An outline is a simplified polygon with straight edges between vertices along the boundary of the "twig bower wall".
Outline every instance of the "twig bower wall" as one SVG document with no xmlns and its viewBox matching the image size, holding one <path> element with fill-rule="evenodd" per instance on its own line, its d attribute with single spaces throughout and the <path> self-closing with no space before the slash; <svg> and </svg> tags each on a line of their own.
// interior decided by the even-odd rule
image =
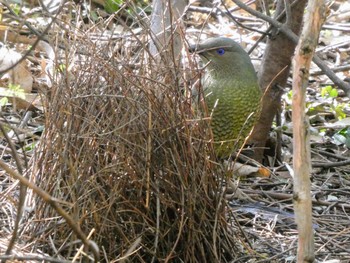
<svg viewBox="0 0 350 263">
<path fill-rule="evenodd" d="M 189 70 L 176 65 L 171 59 L 156 62 L 149 55 L 147 42 L 144 36 L 135 36 L 99 44 L 86 38 L 72 38 L 69 49 L 59 51 L 58 65 L 52 89 L 47 92 L 45 112 L 46 123 L 44 133 L 33 162 L 32 178 L 42 188 L 54 197 L 60 203 L 86 235 L 92 233 L 90 238 L 98 245 L 101 257 L 110 260 L 125 259 L 129 262 L 227 262 L 239 256 L 242 245 L 237 235 L 232 218 L 226 208 L 222 185 L 226 175 L 220 164 L 216 163 L 210 143 L 210 133 L 208 121 L 193 110 L 193 99 L 186 95 L 191 88 Z M 48 253 L 71 259 L 82 244 L 63 218 L 44 201 L 34 195 L 36 223 L 32 227 L 39 237 L 36 246 Z"/>
</svg>

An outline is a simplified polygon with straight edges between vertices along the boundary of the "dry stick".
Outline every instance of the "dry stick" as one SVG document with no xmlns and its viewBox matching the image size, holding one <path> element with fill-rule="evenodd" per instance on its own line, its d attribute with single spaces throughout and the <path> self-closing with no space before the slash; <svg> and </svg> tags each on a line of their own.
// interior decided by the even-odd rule
<svg viewBox="0 0 350 263">
<path fill-rule="evenodd" d="M 314 162 L 312 163 L 312 167 L 330 168 L 343 166 L 348 165 L 350 164 L 350 158 L 341 155 L 333 154 L 333 153 L 321 150 L 316 150 L 318 151 L 313 151 L 313 153 L 317 153 L 321 156 L 323 157 L 325 156 L 335 158 L 343 161 L 331 162 L 317 162 L 319 163 Z"/>
<path fill-rule="evenodd" d="M 347 228 L 343 230 L 338 232 L 334 235 L 331 236 L 333 237 L 327 237 L 320 235 L 318 236 L 323 239 L 324 239 L 325 243 L 320 247 L 318 248 L 317 252 L 320 251 L 324 251 L 325 247 L 327 247 L 327 244 L 333 243 L 336 246 L 341 248 L 343 252 L 343 253 L 347 251 L 349 254 L 349 249 L 344 248 L 344 247 L 337 244 L 337 242 L 332 242 L 335 241 L 337 237 L 344 236 L 348 233 L 349 233 L 349 228 Z"/>
<path fill-rule="evenodd" d="M 117 260 L 118 262 L 123 263 L 127 260 L 127 258 L 134 254 L 143 247 L 141 246 L 140 245 L 141 241 L 142 241 L 141 237 L 138 237 L 131 245 L 127 251 L 126 251 L 125 255 Z"/>
<path fill-rule="evenodd" d="M 341 72 L 350 70 L 350 65 L 348 64 L 349 65 L 344 65 L 332 68 L 330 70 L 334 72 Z M 312 76 L 321 75 L 325 74 L 324 73 L 323 71 L 315 71 L 311 73 Z"/>
<path fill-rule="evenodd" d="M 80 255 L 81 255 L 84 249 L 84 245 L 82 245 L 78 250 L 75 256 L 73 257 L 72 262 L 73 263 L 77 261 L 79 256 Z M 93 234 L 95 231 L 94 227 L 90 232 L 87 237 L 87 239 L 90 239 Z"/>
<path fill-rule="evenodd" d="M 56 259 L 51 257 L 47 257 L 39 255 L 27 255 L 23 256 L 17 255 L 0 255 L 0 260 L 8 260 L 11 262 L 33 262 L 37 261 L 38 262 L 43 262 L 62 263 L 71 263 L 71 261 L 64 260 L 60 259 Z"/>
<path fill-rule="evenodd" d="M 350 46 L 350 44 L 348 40 L 345 40 L 338 43 L 332 44 L 326 46 L 320 47 L 317 48 L 317 52 L 327 51 L 331 50 L 335 50 L 341 48 L 346 48 Z"/>
<path fill-rule="evenodd" d="M 322 157 L 323 155 L 326 156 L 334 158 L 341 160 L 349 160 L 349 157 L 344 157 L 346 156 L 336 154 L 322 150 L 317 150 L 312 152 L 317 153 L 321 155 Z"/>
<path fill-rule="evenodd" d="M 318 41 L 320 31 L 322 25 L 325 20 L 325 4 L 323 0 L 315 0 L 308 3 L 306 16 L 304 18 L 304 27 L 294 56 L 293 77 L 293 100 L 292 105 L 293 139 L 293 155 L 294 185 L 293 202 L 295 213 L 295 218 L 298 228 L 298 239 L 297 262 L 313 262 L 315 258 L 313 229 L 312 224 L 312 212 L 311 189 L 310 175 L 311 171 L 311 158 L 309 136 L 309 122 L 305 112 L 306 102 L 306 90 L 308 83 L 310 66 Z"/>
<path fill-rule="evenodd" d="M 279 29 L 279 31 L 283 33 L 284 35 L 295 43 L 298 43 L 299 39 L 297 35 L 287 27 L 283 24 L 257 11 L 247 6 L 240 1 L 238 0 L 232 0 L 235 4 L 244 10 L 251 14 L 268 22 L 273 26 Z M 350 96 L 350 85 L 338 78 L 334 72 L 315 54 L 314 53 L 313 60 L 313 61 L 336 85 L 346 93 L 349 98 Z"/>
<path fill-rule="evenodd" d="M 179 242 L 183 232 L 183 227 L 185 226 L 186 222 L 189 219 L 184 215 L 186 214 L 184 210 L 185 204 L 185 199 L 184 190 L 182 187 L 181 192 L 181 204 L 182 210 L 180 214 L 181 216 L 181 218 L 179 226 L 179 231 L 170 252 L 168 254 L 164 262 L 170 262 L 173 257 L 174 257 L 175 251 L 176 248 Z"/>
<path fill-rule="evenodd" d="M 11 66 L 4 70 L 1 70 L 0 73 L 1 74 L 5 73 L 10 70 L 14 68 L 27 58 L 28 56 L 35 48 L 39 43 L 39 42 L 43 40 L 45 35 L 47 35 L 48 32 L 51 28 L 52 24 L 56 21 L 57 17 L 60 13 L 63 8 L 64 5 L 62 4 L 57 12 L 57 14 L 53 17 L 51 21 L 46 27 L 44 31 L 40 34 L 35 31 L 28 22 L 24 22 L 27 27 L 31 29 L 37 36 L 37 38 L 34 42 L 30 47 L 17 62 L 12 64 Z M 10 12 L 18 19 L 20 20 L 19 16 L 14 12 L 8 4 L 3 2 L 4 1 L 0 1 L 0 3 L 7 7 Z"/>
<path fill-rule="evenodd" d="M 152 143 L 152 138 L 151 134 L 152 128 L 152 104 L 150 98 L 148 101 L 148 108 L 149 106 L 148 115 L 148 132 L 146 149 L 147 149 L 146 155 L 147 169 L 147 177 L 146 196 L 146 201 L 145 205 L 147 209 L 149 209 L 150 197 L 150 187 L 151 167 L 151 163 Z"/>
<path fill-rule="evenodd" d="M 350 159 L 346 160 L 338 162 L 333 162 L 323 163 L 325 162 L 317 163 L 312 163 L 312 167 L 313 167 L 330 168 L 343 166 L 348 165 L 350 164 Z"/>
<path fill-rule="evenodd" d="M 230 8 L 225 10 L 227 11 L 223 11 L 219 8 L 214 8 L 217 9 L 215 11 L 217 12 L 213 12 L 213 8 L 214 9 L 213 7 L 203 7 L 195 6 L 189 5 L 191 6 L 188 6 L 187 10 L 193 12 L 197 12 L 207 14 L 213 14 L 218 13 L 218 14 L 222 13 L 226 15 L 230 14 L 229 13 L 236 19 L 247 21 L 256 22 L 260 21 L 259 20 L 255 18 L 240 15 L 234 14 L 236 15 L 232 15 L 232 12 L 239 10 L 239 8 Z"/>
<path fill-rule="evenodd" d="M 325 25 L 321 28 L 323 29 L 334 30 L 340 31 L 347 32 L 349 33 L 350 31 L 350 27 L 346 27 L 345 25 L 345 27 L 333 25 Z"/>
<path fill-rule="evenodd" d="M 292 251 L 295 248 L 293 247 L 290 248 L 285 250 L 282 250 L 282 252 L 278 253 L 271 257 L 256 261 L 256 263 L 274 262 L 278 262 L 276 261 L 271 261 L 274 259 L 279 258 L 277 257 L 288 255 L 288 252 Z M 285 257 L 283 257 L 283 260 L 285 260 Z"/>
<path fill-rule="evenodd" d="M 224 14 L 225 14 L 231 18 L 237 25 L 248 30 L 256 32 L 261 34 L 265 36 L 265 35 L 269 35 L 269 34 L 263 31 L 258 30 L 247 26 L 237 20 L 232 14 L 227 7 L 224 1 L 225 0 L 222 0 L 222 4 L 224 7 L 226 11 Z"/>
<path fill-rule="evenodd" d="M 254 190 L 248 189 L 244 189 L 242 190 L 245 194 L 250 195 L 260 195 L 269 197 L 282 201 L 292 200 L 293 196 L 292 194 L 279 193 L 271 191 Z M 317 205 L 329 206 L 333 206 L 348 210 L 350 210 L 350 204 L 338 202 L 332 202 L 314 199 L 312 199 L 312 204 Z"/>
<path fill-rule="evenodd" d="M 4 137 L 8 143 L 11 150 L 12 156 L 12 158 L 14 158 L 17 168 L 20 174 L 23 174 L 23 168 L 19 158 L 18 155 L 16 148 L 11 139 L 8 135 L 2 123 L 0 123 L 0 130 L 2 133 Z M 0 112 L 1 117 L 5 119 L 1 113 Z M 18 135 L 15 131 L 15 136 L 16 134 L 18 139 Z"/>
<path fill-rule="evenodd" d="M 5 253 L 6 255 L 10 255 L 11 251 L 15 244 L 16 239 L 17 239 L 20 221 L 23 213 L 23 211 L 25 200 L 27 189 L 25 185 L 21 184 L 20 183 L 19 199 L 16 218 L 11 238 L 7 246 L 7 249 Z M 15 147 L 4 128 L 0 123 L 0 129 L 8 143 L 10 147 L 12 156 L 15 160 L 17 168 L 20 174 L 23 174 L 23 169 L 21 164 Z"/>
<path fill-rule="evenodd" d="M 79 238 L 87 248 L 91 250 L 94 256 L 95 262 L 99 262 L 99 250 L 96 244 L 92 241 L 87 239 L 85 235 L 80 228 L 76 223 L 65 211 L 59 204 L 57 200 L 51 196 L 46 192 L 31 182 L 26 178 L 21 175 L 16 171 L 10 168 L 5 162 L 0 159 L 0 167 L 6 171 L 10 176 L 20 181 L 20 183 L 30 188 L 47 203 L 56 210 L 58 214 L 62 216 L 73 231 Z"/>
<path fill-rule="evenodd" d="M 154 255 L 151 262 L 152 263 L 156 261 L 156 254 L 158 246 L 160 233 L 160 225 L 161 215 L 161 211 L 160 195 L 159 178 L 156 178 L 156 189 L 157 193 L 156 198 L 156 229 L 154 245 Z"/>
<path fill-rule="evenodd" d="M 250 49 L 248 52 L 248 54 L 251 54 L 253 51 L 263 39 L 267 36 L 272 35 L 269 33 L 274 27 L 270 25 L 265 32 L 256 42 Z M 274 19 L 277 21 L 279 21 L 283 19 L 286 15 L 286 10 L 284 10 Z M 290 4 L 290 7 L 293 7 L 298 1 L 299 0 L 295 0 L 294 2 Z"/>
</svg>

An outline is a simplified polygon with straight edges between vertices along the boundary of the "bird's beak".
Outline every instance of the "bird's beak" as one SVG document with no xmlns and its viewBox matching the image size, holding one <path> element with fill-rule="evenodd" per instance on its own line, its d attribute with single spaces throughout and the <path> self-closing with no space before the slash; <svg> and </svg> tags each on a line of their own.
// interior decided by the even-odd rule
<svg viewBox="0 0 350 263">
<path fill-rule="evenodd" d="M 194 54 L 195 53 L 201 56 L 205 56 L 204 57 L 206 56 L 204 55 L 206 50 L 202 49 L 199 45 L 193 44 L 194 45 L 190 45 L 188 49 L 190 53 Z"/>
<path fill-rule="evenodd" d="M 207 52 L 205 51 L 208 51 L 204 49 L 198 44 L 192 44 L 194 45 L 190 45 L 188 49 L 191 54 L 195 54 L 194 53 L 198 55 L 203 59 L 205 60 L 203 61 L 209 61 L 209 58 L 207 56 Z"/>
</svg>

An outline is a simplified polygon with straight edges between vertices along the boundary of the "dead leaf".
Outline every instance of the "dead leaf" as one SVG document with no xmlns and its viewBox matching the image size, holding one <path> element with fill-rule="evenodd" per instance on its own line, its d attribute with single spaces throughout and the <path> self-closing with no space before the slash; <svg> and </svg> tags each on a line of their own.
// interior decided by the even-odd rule
<svg viewBox="0 0 350 263">
<path fill-rule="evenodd" d="M 2 45 L 0 48 L 0 71 L 4 71 L 8 70 L 1 79 L 3 81 L 5 80 L 9 84 L 19 85 L 26 93 L 30 93 L 32 90 L 33 82 L 33 78 L 31 73 L 28 68 L 27 61 L 25 60 L 22 61 L 13 68 L 9 69 L 18 62 L 22 58 L 21 54 Z"/>
</svg>

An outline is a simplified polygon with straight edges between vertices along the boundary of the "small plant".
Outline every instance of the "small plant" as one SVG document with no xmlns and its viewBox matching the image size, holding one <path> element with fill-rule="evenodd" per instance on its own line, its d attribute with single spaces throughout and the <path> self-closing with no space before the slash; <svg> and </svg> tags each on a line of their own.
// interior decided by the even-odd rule
<svg viewBox="0 0 350 263">
<path fill-rule="evenodd" d="M 322 98 L 329 99 L 331 99 L 331 103 L 329 105 L 330 110 L 335 116 L 338 120 L 340 120 L 346 118 L 346 114 L 344 111 L 346 104 L 344 103 L 340 103 L 335 99 L 338 98 L 338 90 L 334 88 L 331 86 L 326 86 L 321 89 L 321 94 Z"/>
<path fill-rule="evenodd" d="M 122 6 L 123 2 L 122 0 L 107 0 L 105 6 L 106 11 L 109 13 L 113 13 L 119 10 L 120 6 Z"/>
<path fill-rule="evenodd" d="M 4 97 L 0 99 L 0 107 L 4 107 L 9 101 L 8 97 L 18 97 L 22 99 L 25 99 L 25 94 L 24 89 L 19 86 L 21 85 L 9 84 L 8 89 L 4 91 L 1 95 Z"/>
<path fill-rule="evenodd" d="M 335 134 L 333 136 L 334 142 L 336 145 L 340 145 L 344 144 L 347 148 L 350 148 L 350 127 L 347 127 L 340 130 Z"/>
<path fill-rule="evenodd" d="M 4 107 L 8 102 L 8 98 L 6 97 L 4 97 L 0 99 L 0 107 Z"/>
<path fill-rule="evenodd" d="M 330 108 L 337 118 L 338 120 L 342 120 L 342 119 L 346 118 L 346 112 L 345 114 L 344 110 L 346 106 L 346 104 L 344 103 L 339 103 L 335 102 L 335 103 L 330 105 Z"/>
<path fill-rule="evenodd" d="M 336 89 L 331 86 L 326 86 L 321 89 L 321 96 L 324 98 L 334 98 L 338 97 L 338 93 L 337 89 Z"/>
<path fill-rule="evenodd" d="M 20 15 L 21 9 L 21 8 L 20 4 L 15 3 L 11 3 L 13 4 L 10 4 L 10 6 L 12 10 L 16 15 Z"/>
<path fill-rule="evenodd" d="M 112 13 L 117 12 L 120 8 L 121 6 L 125 4 L 125 1 L 123 0 L 107 0 L 105 3 L 105 9 L 108 13 Z M 140 8 L 142 9 L 147 7 L 148 5 L 149 7 L 149 1 L 145 0 L 138 0 L 134 2 L 136 8 Z M 131 11 L 132 10 L 128 9 L 128 13 L 131 13 Z M 148 11 L 150 11 L 149 8 Z"/>
</svg>

